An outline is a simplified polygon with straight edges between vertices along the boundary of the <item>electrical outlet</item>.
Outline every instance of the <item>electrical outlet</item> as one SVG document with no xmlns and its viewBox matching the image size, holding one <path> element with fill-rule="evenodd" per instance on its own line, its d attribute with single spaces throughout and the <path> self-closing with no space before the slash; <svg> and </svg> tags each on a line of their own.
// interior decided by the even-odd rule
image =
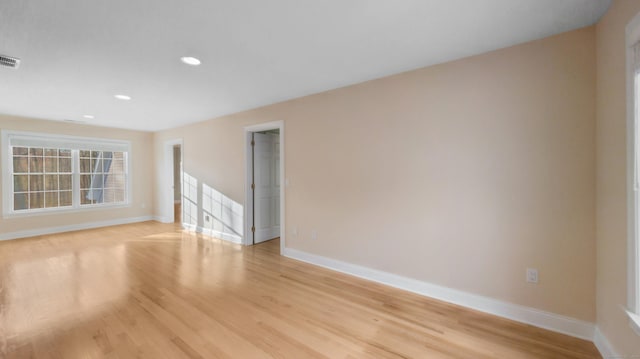
<svg viewBox="0 0 640 359">
<path fill-rule="evenodd" d="M 317 240 L 318 234 L 316 230 L 312 230 L 311 233 L 311 240 Z"/>
<path fill-rule="evenodd" d="M 527 268 L 526 273 L 526 278 L 527 282 L 532 283 L 538 283 L 538 270 L 534 268 Z"/>
<path fill-rule="evenodd" d="M 299 236 L 298 235 L 298 227 L 296 226 L 295 225 L 292 229 L 292 235 L 295 237 Z"/>
</svg>

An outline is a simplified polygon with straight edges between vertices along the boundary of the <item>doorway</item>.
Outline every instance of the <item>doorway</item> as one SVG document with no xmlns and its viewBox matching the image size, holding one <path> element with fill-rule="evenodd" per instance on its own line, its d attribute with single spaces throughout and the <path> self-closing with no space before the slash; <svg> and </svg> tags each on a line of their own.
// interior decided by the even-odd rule
<svg viewBox="0 0 640 359">
<path fill-rule="evenodd" d="M 281 251 L 284 246 L 284 177 L 284 152 L 283 145 L 284 133 L 283 122 L 277 122 L 253 126 L 245 128 L 246 148 L 246 183 L 245 206 L 245 244 L 250 245 L 261 243 L 273 239 L 280 238 Z"/>
<path fill-rule="evenodd" d="M 182 156 L 182 150 L 180 144 L 173 145 L 173 189 L 174 197 L 173 195 L 174 203 L 174 223 L 182 223 Z"/>
<path fill-rule="evenodd" d="M 163 181 L 160 185 L 160 188 L 163 188 L 160 205 L 162 209 L 161 217 L 160 221 L 164 223 L 182 223 L 184 210 L 182 201 L 183 197 L 183 143 L 182 139 L 172 139 L 164 142 L 164 158 Z"/>
<path fill-rule="evenodd" d="M 253 222 L 252 226 L 253 244 L 257 244 L 269 240 L 279 238 L 280 232 L 279 199 L 280 195 L 279 172 L 279 129 L 252 133 L 252 157 L 253 161 L 252 166 L 253 171 L 252 175 L 253 179 L 252 185 L 253 207 Z"/>
</svg>

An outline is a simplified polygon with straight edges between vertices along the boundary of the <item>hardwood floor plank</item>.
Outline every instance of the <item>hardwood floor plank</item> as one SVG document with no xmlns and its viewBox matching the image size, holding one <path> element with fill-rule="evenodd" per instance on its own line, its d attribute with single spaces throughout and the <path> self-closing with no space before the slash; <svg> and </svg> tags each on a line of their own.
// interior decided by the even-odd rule
<svg viewBox="0 0 640 359">
<path fill-rule="evenodd" d="M 5 358 L 489 358 L 600 358 L 592 343 L 431 299 L 280 256 L 277 239 L 250 248 L 182 231 L 177 225 L 146 222 L 134 224 L 0 242 L 0 357 Z"/>
</svg>

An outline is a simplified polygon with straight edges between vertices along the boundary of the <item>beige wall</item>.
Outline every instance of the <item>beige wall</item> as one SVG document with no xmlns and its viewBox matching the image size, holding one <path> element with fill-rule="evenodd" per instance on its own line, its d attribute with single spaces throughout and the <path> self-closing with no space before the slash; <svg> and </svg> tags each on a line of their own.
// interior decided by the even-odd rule
<svg viewBox="0 0 640 359">
<path fill-rule="evenodd" d="M 597 323 L 599 328 L 610 341 L 620 355 L 640 355 L 640 337 L 633 333 L 621 308 L 627 304 L 627 226 L 626 179 L 626 67 L 625 28 L 627 24 L 640 10 L 640 1 L 634 0 L 621 1 L 615 0 L 608 12 L 597 25 Z"/>
<path fill-rule="evenodd" d="M 151 151 L 153 147 L 152 141 L 153 133 L 90 126 L 0 115 L 0 130 L 14 130 L 80 136 L 125 140 L 131 141 L 132 147 L 132 156 L 133 202 L 131 207 L 114 209 L 92 210 L 63 214 L 51 214 L 5 219 L 0 217 L 0 235 L 22 231 L 53 227 L 66 226 L 88 223 L 146 216 L 150 216 L 153 211 L 153 164 Z M 5 148 L 0 148 L 0 157 L 5 155 Z M 0 203 L 2 203 L 2 193 L 0 193 Z"/>
<path fill-rule="evenodd" d="M 286 226 L 288 247 L 588 321 L 595 321 L 595 29 L 591 27 L 518 46 L 249 111 L 155 134 L 155 147 L 158 188 L 166 187 L 162 174 L 164 140 L 183 137 L 184 171 L 239 203 L 244 203 L 243 126 L 277 120 L 285 120 L 286 176 L 291 182 L 286 191 Z M 541 272 L 539 285 L 525 283 L 525 268 L 536 267 Z M 162 201 L 157 196 L 156 214 L 163 214 Z M 319 239 L 311 241 L 310 231 L 316 229 Z M 298 237 L 292 235 L 292 227 L 298 227 Z"/>
</svg>

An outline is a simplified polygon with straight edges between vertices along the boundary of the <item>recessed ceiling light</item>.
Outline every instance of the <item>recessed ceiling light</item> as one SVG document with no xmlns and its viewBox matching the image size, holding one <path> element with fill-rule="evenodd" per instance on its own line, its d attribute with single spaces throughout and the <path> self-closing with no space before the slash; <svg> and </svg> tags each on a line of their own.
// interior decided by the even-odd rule
<svg viewBox="0 0 640 359">
<path fill-rule="evenodd" d="M 131 100 L 131 97 L 127 95 L 120 94 L 116 94 L 115 96 L 114 94 L 114 97 L 121 100 L 125 100 L 126 101 Z"/>
<path fill-rule="evenodd" d="M 93 119 L 96 117 L 93 115 L 83 115 L 84 118 L 89 119 Z"/>
<path fill-rule="evenodd" d="M 189 65 L 193 66 L 197 66 L 201 64 L 201 61 L 198 59 L 194 57 L 181 57 L 181 61 L 186 64 Z"/>
</svg>

